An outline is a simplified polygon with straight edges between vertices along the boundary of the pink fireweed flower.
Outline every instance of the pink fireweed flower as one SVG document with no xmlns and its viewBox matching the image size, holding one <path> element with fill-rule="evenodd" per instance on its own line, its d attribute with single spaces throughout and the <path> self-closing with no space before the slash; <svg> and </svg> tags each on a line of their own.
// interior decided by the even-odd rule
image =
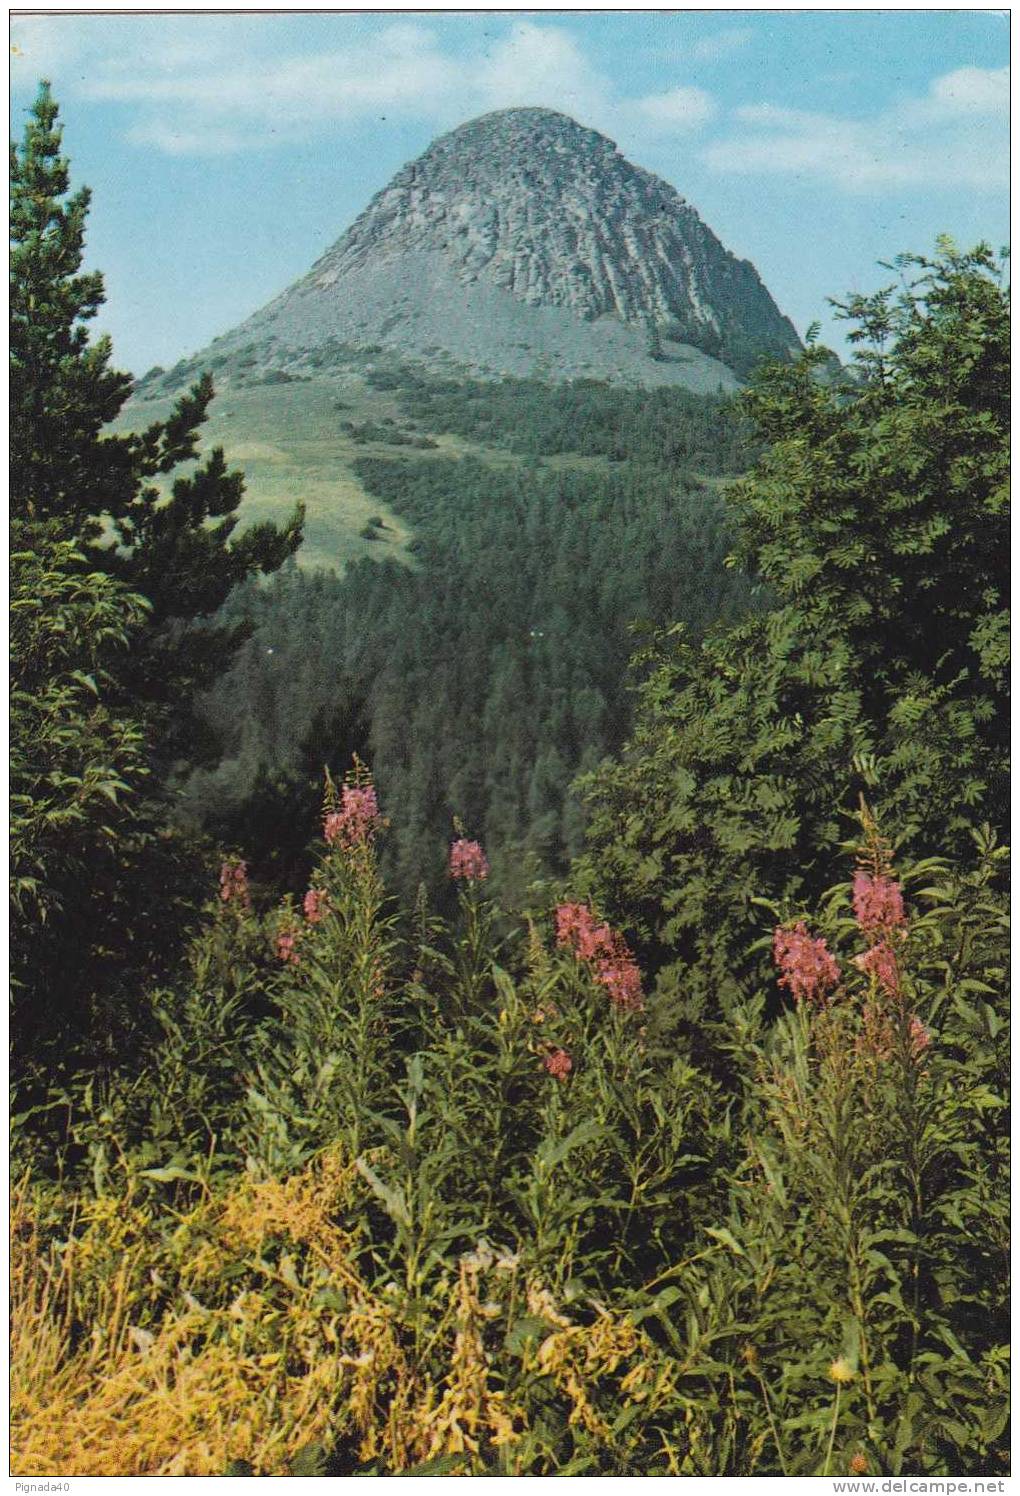
<svg viewBox="0 0 1020 1496">
<path fill-rule="evenodd" d="M 220 873 L 219 896 L 224 903 L 236 902 L 245 908 L 250 907 L 250 896 L 247 878 L 247 867 L 245 862 L 237 859 L 227 859 L 222 863 Z"/>
<path fill-rule="evenodd" d="M 614 1005 L 629 1010 L 643 1009 L 640 972 L 623 937 L 604 922 L 597 922 L 593 912 L 585 904 L 567 903 L 557 907 L 555 915 L 558 945 L 569 947 L 577 959 L 591 965 L 595 980 L 606 989 Z"/>
<path fill-rule="evenodd" d="M 568 1052 L 560 1047 L 544 1057 L 543 1064 L 549 1074 L 558 1080 L 565 1081 L 573 1067 L 571 1058 Z"/>
<path fill-rule="evenodd" d="M 840 974 L 838 963 L 828 950 L 824 939 L 810 937 L 804 923 L 800 921 L 793 928 L 777 927 L 774 933 L 773 946 L 774 960 L 780 970 L 779 985 L 790 990 L 796 1002 L 804 1001 L 821 1005 L 829 991 L 838 985 Z"/>
<path fill-rule="evenodd" d="M 911 1054 L 915 1060 L 919 1060 L 932 1043 L 931 1035 L 921 1021 L 917 1014 L 913 1014 L 910 1020 L 909 1031 Z"/>
<path fill-rule="evenodd" d="M 899 995 L 901 989 L 899 968 L 895 952 L 887 943 L 881 942 L 864 953 L 854 958 L 854 964 L 867 975 L 874 977 L 879 986 L 888 996 L 895 997 Z"/>
<path fill-rule="evenodd" d="M 593 917 L 586 905 L 574 903 L 566 903 L 557 907 L 555 914 L 557 944 L 563 946 L 569 946 L 576 951 L 582 932 L 593 927 Z"/>
<path fill-rule="evenodd" d="M 303 903 L 303 910 L 308 924 L 318 924 L 329 907 L 328 895 L 325 890 L 309 889 L 304 896 Z"/>
<path fill-rule="evenodd" d="M 279 960 L 285 964 L 300 964 L 300 958 L 297 952 L 296 947 L 298 936 L 298 931 L 292 928 L 288 928 L 279 932 L 276 938 L 276 952 Z"/>
<path fill-rule="evenodd" d="M 598 961 L 595 972 L 595 979 L 605 987 L 613 1004 L 625 1010 L 638 1011 L 643 1008 L 640 971 L 621 940 L 616 955 L 603 957 Z"/>
<path fill-rule="evenodd" d="M 324 837 L 331 844 L 337 843 L 348 849 L 368 844 L 382 822 L 379 810 L 375 788 L 371 785 L 343 785 L 341 792 L 340 808 L 326 815 L 324 823 Z"/>
<path fill-rule="evenodd" d="M 581 931 L 575 945 L 575 953 L 579 959 L 596 964 L 615 959 L 620 953 L 621 949 L 626 953 L 626 947 L 622 940 L 607 923 L 593 924 Z"/>
<path fill-rule="evenodd" d="M 881 876 L 873 877 L 858 869 L 853 881 L 853 910 L 860 930 L 866 934 L 881 933 L 887 935 L 896 929 L 903 930 L 907 926 L 901 889 L 897 881 Z"/>
<path fill-rule="evenodd" d="M 449 863 L 449 875 L 455 879 L 482 880 L 488 877 L 490 870 L 489 864 L 481 845 L 476 841 L 460 838 L 451 844 Z"/>
<path fill-rule="evenodd" d="M 612 957 L 616 948 L 614 935 L 608 923 L 598 923 L 593 913 L 586 905 L 569 903 L 558 907 L 556 913 L 557 943 L 568 946 L 579 960 L 593 962 L 603 957 Z"/>
</svg>

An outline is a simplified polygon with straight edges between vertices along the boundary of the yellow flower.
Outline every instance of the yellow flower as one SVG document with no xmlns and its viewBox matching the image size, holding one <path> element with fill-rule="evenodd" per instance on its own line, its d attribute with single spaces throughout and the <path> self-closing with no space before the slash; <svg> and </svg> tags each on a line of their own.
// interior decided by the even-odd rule
<svg viewBox="0 0 1020 1496">
<path fill-rule="evenodd" d="M 829 1378 L 838 1384 L 846 1384 L 852 1381 L 856 1372 L 847 1359 L 841 1356 L 832 1362 L 829 1367 L 828 1372 Z"/>
</svg>

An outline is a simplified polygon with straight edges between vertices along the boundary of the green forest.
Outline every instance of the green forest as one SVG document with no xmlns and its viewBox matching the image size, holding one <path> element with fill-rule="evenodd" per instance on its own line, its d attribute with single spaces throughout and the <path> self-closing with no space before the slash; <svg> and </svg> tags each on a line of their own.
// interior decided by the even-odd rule
<svg viewBox="0 0 1020 1496">
<path fill-rule="evenodd" d="M 11 161 L 11 1470 L 19 1475 L 978 1476 L 1008 1473 L 1008 296 L 1004 253 L 942 241 L 891 264 L 886 289 L 835 303 L 854 355 L 846 369 L 812 339 L 797 360 L 763 366 L 735 398 L 539 379 L 468 380 L 378 360 L 368 377 L 400 405 L 387 429 L 349 420 L 358 480 L 381 511 L 363 527 L 370 554 L 338 571 L 301 566 L 302 495 L 280 521 L 246 521 L 244 475 L 201 441 L 218 371 L 188 364 L 142 381 L 173 392 L 171 413 L 133 430 L 112 426 L 137 388 L 90 326 L 105 298 L 102 275 L 82 268 L 90 194 L 73 183 L 56 104 L 44 84 Z M 385 555 L 393 515 L 412 535 L 406 560 Z M 450 433 L 481 445 L 455 455 L 439 445 Z"/>
<path fill-rule="evenodd" d="M 755 603 L 747 579 L 723 566 L 732 537 L 718 494 L 664 466 L 623 464 L 607 472 L 555 471 L 538 465 L 497 469 L 471 458 L 396 461 L 364 457 L 356 467 L 364 487 L 412 526 L 414 570 L 391 560 L 356 563 L 341 578 L 287 567 L 265 585 L 253 582 L 233 593 L 221 616 L 256 624 L 230 669 L 202 699 L 203 718 L 216 742 L 230 749 L 215 767 L 190 773 L 183 790 L 183 812 L 242 850 L 258 875 L 301 853 L 316 818 L 324 764 L 340 774 L 355 750 L 371 761 L 381 793 L 398 814 L 382 857 L 395 892 L 412 901 L 422 880 L 436 896 L 445 881 L 443 847 L 457 814 L 492 848 L 495 882 L 516 897 L 538 875 L 561 874 L 583 843 L 583 814 L 569 787 L 577 775 L 623 745 L 632 705 L 627 666 L 635 635 L 680 619 L 699 638 L 711 621 L 743 614 Z"/>
</svg>

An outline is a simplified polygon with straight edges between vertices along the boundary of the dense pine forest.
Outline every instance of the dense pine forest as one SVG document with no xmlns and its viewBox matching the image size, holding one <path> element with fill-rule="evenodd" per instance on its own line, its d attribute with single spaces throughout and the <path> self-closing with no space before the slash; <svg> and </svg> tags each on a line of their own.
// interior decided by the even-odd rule
<svg viewBox="0 0 1020 1496">
<path fill-rule="evenodd" d="M 110 427 L 133 391 L 106 339 L 89 337 L 104 282 L 81 267 L 90 195 L 72 186 L 56 105 L 44 85 L 11 165 L 12 1470 L 19 1475 L 984 1476 L 1008 1471 L 1008 612 L 1008 302 L 1002 256 L 948 242 L 895 262 L 888 289 L 839 304 L 855 357 L 844 371 L 821 346 L 760 370 L 736 399 L 584 382 L 462 381 L 391 362 L 372 376 L 400 400 L 402 441 L 360 456 L 357 477 L 380 504 L 372 555 L 337 571 L 300 567 L 303 514 L 246 525 L 243 475 L 201 442 L 214 376 L 172 374 L 173 412 L 134 432 Z M 409 561 L 385 558 L 388 514 L 411 531 Z M 489 457 L 436 450 L 444 432 L 482 441 Z"/>
<path fill-rule="evenodd" d="M 364 457 L 356 467 L 364 487 L 412 527 L 414 570 L 394 561 L 362 561 L 339 578 L 289 567 L 267 586 L 251 583 L 234 594 L 221 616 L 257 622 L 231 669 L 202 700 L 205 722 L 227 754 L 214 769 L 194 771 L 183 790 L 183 812 L 231 841 L 258 872 L 305 847 L 321 790 L 323 764 L 340 773 L 354 750 L 369 758 L 386 802 L 399 809 L 383 860 L 396 892 L 412 901 L 422 880 L 434 895 L 442 888 L 444 840 L 457 814 L 492 848 L 495 883 L 504 891 L 522 892 L 529 876 L 562 872 L 583 843 L 583 816 L 569 789 L 577 774 L 623 746 L 633 701 L 627 667 L 635 635 L 680 619 L 697 638 L 711 622 L 745 613 L 755 602 L 747 579 L 724 568 L 732 536 L 719 494 L 667 463 L 622 462 L 605 471 L 551 469 L 538 463 L 499 469 L 472 458 L 395 461 Z"/>
</svg>

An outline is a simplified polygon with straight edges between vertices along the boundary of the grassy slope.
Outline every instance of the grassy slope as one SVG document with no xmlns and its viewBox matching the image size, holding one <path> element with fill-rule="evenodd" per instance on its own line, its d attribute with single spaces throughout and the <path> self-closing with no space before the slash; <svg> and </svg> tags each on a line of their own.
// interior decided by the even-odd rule
<svg viewBox="0 0 1020 1496">
<path fill-rule="evenodd" d="M 298 558 L 303 567 L 343 567 L 363 556 L 390 557 L 413 565 L 407 546 L 412 533 L 407 525 L 362 487 L 352 468 L 363 455 L 419 460 L 473 454 L 495 467 L 521 464 L 521 457 L 453 435 L 433 434 L 434 449 L 376 440 L 357 442 L 342 424 L 395 422 L 394 430 L 409 431 L 395 394 L 372 389 L 354 364 L 284 384 L 249 383 L 233 369 L 215 370 L 217 391 L 204 432 L 203 448 L 222 444 L 230 464 L 244 469 L 247 492 L 241 508 L 242 522 L 283 518 L 297 500 L 307 505 L 305 540 Z M 137 429 L 168 414 L 177 391 L 165 391 L 154 381 L 142 385 L 116 422 L 116 429 Z M 544 460 L 554 467 L 603 467 L 604 461 L 572 454 Z M 360 534 L 372 516 L 381 516 L 386 524 L 374 540 Z M 197 375 L 199 364 L 180 387 Z"/>
<path fill-rule="evenodd" d="M 240 385 L 228 376 L 217 378 L 217 392 L 203 436 L 203 446 L 223 445 L 229 464 L 243 468 L 247 490 L 241 509 L 242 522 L 282 518 L 298 500 L 307 507 L 306 538 L 298 559 L 306 566 L 342 566 L 364 555 L 385 553 L 407 560 L 408 528 L 363 489 L 350 468 L 354 459 L 372 447 L 359 446 L 340 427 L 343 420 L 379 419 L 386 412 L 377 409 L 381 401 L 393 398 L 376 395 L 350 379 L 325 376 L 287 385 Z M 117 425 L 128 430 L 167 416 L 175 395 L 162 393 L 156 398 L 135 397 L 126 407 Z M 372 516 L 381 515 L 387 525 L 379 540 L 366 540 L 358 534 Z M 337 411 L 338 399 L 354 408 Z"/>
</svg>

